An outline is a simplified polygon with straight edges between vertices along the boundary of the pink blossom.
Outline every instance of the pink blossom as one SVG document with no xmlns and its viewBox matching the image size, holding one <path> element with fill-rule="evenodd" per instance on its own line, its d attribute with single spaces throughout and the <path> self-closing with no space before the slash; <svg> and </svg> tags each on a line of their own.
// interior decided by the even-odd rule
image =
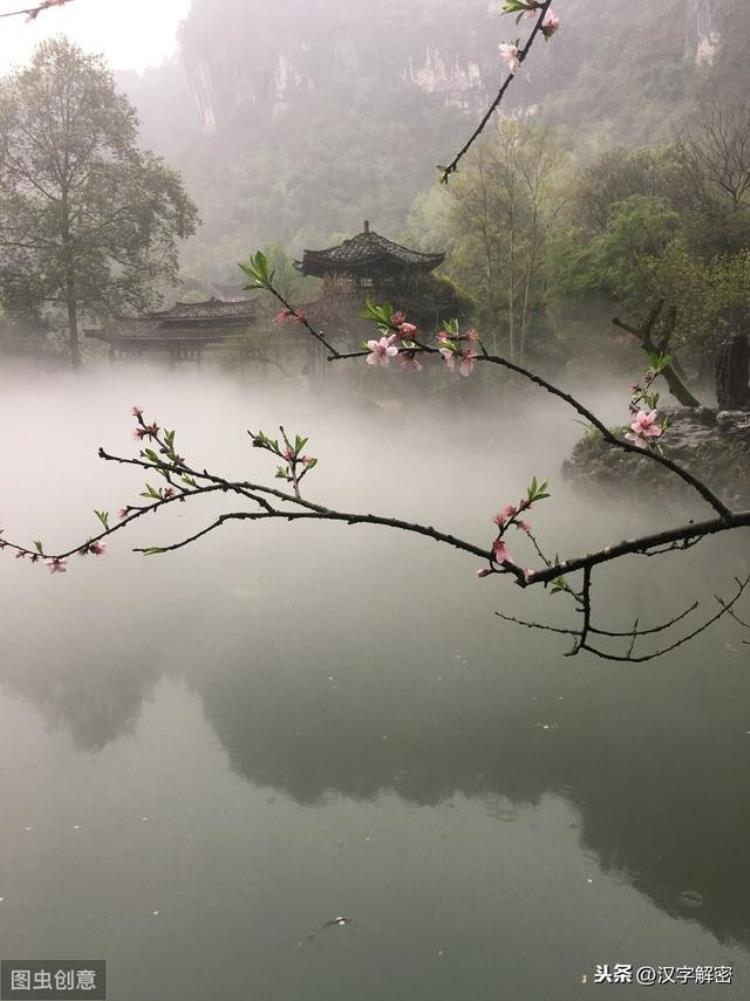
<svg viewBox="0 0 750 1001">
<path fill-rule="evenodd" d="M 45 564 L 52 574 L 57 573 L 62 573 L 67 572 L 65 561 L 58 557 L 45 560 Z"/>
<path fill-rule="evenodd" d="M 649 444 L 648 440 L 637 435 L 632 433 L 626 433 L 625 438 L 633 443 L 637 447 L 643 449 L 647 448 Z"/>
<path fill-rule="evenodd" d="M 440 331 L 435 335 L 435 339 L 438 343 L 442 343 L 444 344 L 450 342 L 451 339 L 449 334 L 444 331 Z"/>
<path fill-rule="evenodd" d="M 129 508 L 126 507 L 119 510 L 117 514 L 118 519 L 122 520 L 128 517 L 129 513 Z"/>
<path fill-rule="evenodd" d="M 643 448 L 647 447 L 649 438 L 657 438 L 663 433 L 663 429 L 655 423 L 658 415 L 656 410 L 648 411 L 638 410 L 630 426 L 632 431 L 624 436 L 639 448 Z"/>
<path fill-rule="evenodd" d="M 159 429 L 158 425 L 155 422 L 150 425 L 136 428 L 132 436 L 137 440 L 142 440 L 146 437 L 152 440 L 158 435 Z"/>
<path fill-rule="evenodd" d="M 89 544 L 88 551 L 93 554 L 99 556 L 105 554 L 107 545 L 106 541 L 96 541 Z"/>
<path fill-rule="evenodd" d="M 456 354 L 451 348 L 440 348 L 439 352 L 445 360 L 447 367 L 451 370 L 455 370 L 456 358 Z"/>
<path fill-rule="evenodd" d="M 399 354 L 400 365 L 402 369 L 411 369 L 417 371 L 421 371 L 423 367 L 416 357 L 413 351 L 404 351 Z"/>
<path fill-rule="evenodd" d="M 142 417 L 143 411 L 139 406 L 132 406 L 131 412 L 133 416 L 139 419 Z"/>
<path fill-rule="evenodd" d="M 503 527 L 516 513 L 516 508 L 512 505 L 507 505 L 496 515 L 492 519 L 494 523 L 500 527 Z"/>
<path fill-rule="evenodd" d="M 501 43 L 499 46 L 500 56 L 513 74 L 520 68 L 519 51 L 516 45 L 509 43 Z"/>
<path fill-rule="evenodd" d="M 302 310 L 296 310 L 289 308 L 285 308 L 276 313 L 275 317 L 275 321 L 278 326 L 283 326 L 288 319 L 293 319 L 301 323 L 305 322 L 306 318 L 306 313 Z"/>
<path fill-rule="evenodd" d="M 523 16 L 526 18 L 534 18 L 537 14 L 537 7 L 535 2 L 534 4 L 528 7 Z"/>
<path fill-rule="evenodd" d="M 477 331 L 472 328 L 467 331 L 466 336 L 467 340 L 474 342 L 479 342 L 479 335 Z"/>
<path fill-rule="evenodd" d="M 550 8 L 549 8 L 542 22 L 541 30 L 545 37 L 545 38 L 549 38 L 560 28 L 560 20 L 557 14 Z"/>
<path fill-rule="evenodd" d="M 657 411 L 653 410 L 649 412 L 643 411 L 638 412 L 631 426 L 633 430 L 642 435 L 656 437 L 660 436 L 662 432 L 662 428 L 655 424 L 657 417 Z"/>
<path fill-rule="evenodd" d="M 393 313 L 390 318 L 390 323 L 394 328 L 398 328 L 406 321 L 406 317 L 405 313 L 399 310 Z"/>
<path fill-rule="evenodd" d="M 486 577 L 492 574 L 493 570 L 489 568 L 481 568 L 476 571 L 476 576 L 481 579 Z"/>
<path fill-rule="evenodd" d="M 513 563 L 513 561 L 505 543 L 501 540 L 496 540 L 493 544 L 493 557 L 495 561 L 500 564 L 507 562 Z"/>
<path fill-rule="evenodd" d="M 378 364 L 383 367 L 387 367 L 390 362 L 390 358 L 398 354 L 398 348 L 393 344 L 394 334 L 388 337 L 384 336 L 379 339 L 372 339 L 367 341 L 367 346 L 370 352 L 367 360 L 367 364 L 374 365 Z"/>
<path fill-rule="evenodd" d="M 466 349 L 460 357 L 460 366 L 459 370 L 461 375 L 465 377 L 470 375 L 474 367 L 475 360 L 478 356 L 478 353 L 470 349 Z"/>
<path fill-rule="evenodd" d="M 528 534 L 530 534 L 531 530 L 531 525 L 527 522 L 519 519 L 516 523 L 517 527 Z"/>
<path fill-rule="evenodd" d="M 402 336 L 407 338 L 414 334 L 417 329 L 416 325 L 407 322 L 403 322 L 398 326 L 399 331 Z"/>
<path fill-rule="evenodd" d="M 462 352 L 456 352 L 450 348 L 446 347 L 438 350 L 444 359 L 448 368 L 453 371 L 459 364 L 459 371 L 462 376 L 468 376 L 472 371 L 478 354 L 474 350 L 468 349 Z"/>
</svg>

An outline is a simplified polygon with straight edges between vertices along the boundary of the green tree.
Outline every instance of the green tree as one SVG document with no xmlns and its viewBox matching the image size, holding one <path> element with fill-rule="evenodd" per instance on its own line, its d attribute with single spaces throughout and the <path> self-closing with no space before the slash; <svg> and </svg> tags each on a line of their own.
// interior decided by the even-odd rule
<svg viewBox="0 0 750 1001">
<path fill-rule="evenodd" d="M 134 110 L 116 88 L 100 57 L 85 53 L 63 38 L 40 44 L 29 66 L 0 81 L 0 299 L 8 312 L 29 311 L 45 305 L 63 309 L 67 318 L 73 367 L 80 365 L 79 324 L 82 310 L 103 317 L 123 308 L 140 308 L 149 301 L 158 282 L 176 283 L 178 268 L 177 240 L 193 234 L 198 215 L 178 175 L 152 154 L 137 147 L 138 122 Z"/>
<path fill-rule="evenodd" d="M 524 359 L 529 348 L 534 320 L 543 309 L 545 296 L 544 249 L 546 238 L 566 199 L 563 181 L 568 160 L 548 127 L 525 125 L 512 117 L 502 122 L 493 137 L 480 144 L 449 187 L 437 189 L 434 205 L 422 199 L 412 220 L 412 227 L 430 233 L 434 245 L 448 246 L 445 274 L 476 302 L 476 319 L 493 340 L 493 349 L 505 344 L 511 358 Z M 447 208 L 436 203 L 438 198 L 447 203 Z"/>
</svg>

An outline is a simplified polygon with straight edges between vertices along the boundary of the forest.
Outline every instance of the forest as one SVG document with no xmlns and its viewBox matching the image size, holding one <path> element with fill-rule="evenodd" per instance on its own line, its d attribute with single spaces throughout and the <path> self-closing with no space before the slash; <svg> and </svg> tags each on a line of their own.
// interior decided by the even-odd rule
<svg viewBox="0 0 750 1001">
<path fill-rule="evenodd" d="M 447 250 L 443 275 L 472 300 L 476 323 L 491 323 L 504 344 L 513 338 L 519 353 L 566 355 L 612 349 L 612 338 L 601 334 L 615 311 L 639 315 L 659 296 L 680 304 L 678 343 L 690 363 L 708 375 L 712 352 L 748 291 L 747 180 L 750 169 L 750 119 L 744 99 L 744 52 L 740 40 L 750 27 L 747 6 L 734 0 L 654 3 L 636 0 L 627 19 L 618 16 L 617 3 L 571 0 L 566 9 L 566 31 L 539 51 L 504 105 L 503 120 L 481 145 L 452 186 L 440 186 L 434 163 L 458 145 L 499 79 L 496 41 L 501 6 L 473 0 L 458 11 L 448 3 L 378 4 L 286 3 L 254 20 L 250 3 L 196 1 L 180 30 L 180 64 L 118 79 L 138 110 L 144 141 L 181 170 L 201 211 L 202 227 L 182 251 L 183 278 L 191 288 L 240 287 L 235 265 L 251 247 L 276 246 L 291 260 L 306 247 L 329 246 L 359 231 L 365 217 L 388 237 L 428 250 Z M 260 34 L 238 30 L 249 17 Z"/>
</svg>

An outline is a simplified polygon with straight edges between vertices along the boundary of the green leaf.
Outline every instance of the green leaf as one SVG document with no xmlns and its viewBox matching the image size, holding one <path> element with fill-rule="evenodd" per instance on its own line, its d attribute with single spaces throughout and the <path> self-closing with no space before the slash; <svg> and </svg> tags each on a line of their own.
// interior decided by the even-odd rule
<svg viewBox="0 0 750 1001">
<path fill-rule="evenodd" d="M 94 512 L 96 516 L 99 520 L 103 526 L 105 530 L 109 529 L 108 518 L 108 512 L 104 511 L 95 510 Z"/>
<path fill-rule="evenodd" d="M 167 550 L 162 547 L 152 546 L 154 547 L 149 547 L 143 550 L 143 555 L 150 556 L 163 553 Z"/>
<path fill-rule="evenodd" d="M 244 264 L 241 263 L 238 265 L 248 279 L 248 283 L 245 287 L 245 291 L 259 288 L 270 289 L 273 278 L 273 272 L 269 273 L 269 269 L 268 260 L 261 250 L 254 254 L 250 255 L 249 261 Z"/>
<path fill-rule="evenodd" d="M 365 300 L 365 304 L 359 315 L 361 319 L 369 320 L 375 323 L 384 331 L 390 330 L 391 326 L 390 319 L 395 311 L 395 307 L 389 303 L 378 305 L 374 303 L 371 297 L 367 296 Z"/>
</svg>

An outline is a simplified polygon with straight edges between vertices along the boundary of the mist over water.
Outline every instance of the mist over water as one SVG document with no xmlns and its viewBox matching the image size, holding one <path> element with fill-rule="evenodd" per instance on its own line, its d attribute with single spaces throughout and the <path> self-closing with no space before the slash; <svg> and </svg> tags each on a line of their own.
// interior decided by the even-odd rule
<svg viewBox="0 0 750 1001">
<path fill-rule="evenodd" d="M 245 996 L 276 999 L 568 999 L 588 996 L 595 964 L 734 965 L 733 987 L 698 987 L 701 998 L 747 996 L 750 944 L 747 767 L 750 754 L 750 682 L 741 626 L 727 619 L 676 652 L 644 666 L 565 657 L 566 638 L 503 624 L 495 611 L 567 626 L 572 618 L 564 597 L 523 591 L 504 579 L 476 580 L 477 560 L 426 540 L 380 527 L 309 523 L 231 524 L 177 553 L 143 559 L 131 547 L 176 542 L 238 504 L 212 497 L 162 512 L 113 537 L 105 558 L 72 559 L 64 577 L 0 554 L 0 932 L 6 957 L 94 956 L 107 959 L 110 1001 L 156 996 L 184 1001 Z M 493 399 L 410 396 L 411 374 L 366 372 L 301 387 L 291 381 L 247 381 L 237 376 L 121 367 L 74 377 L 14 372 L 0 375 L 0 467 L 4 470 L 0 524 L 12 540 L 42 539 L 48 549 L 66 549 L 96 531 L 93 508 L 116 511 L 144 489 L 139 470 L 98 460 L 96 448 L 133 455 L 131 406 L 177 432 L 177 450 L 200 469 L 273 483 L 273 457 L 252 448 L 245 429 L 310 434 L 307 451 L 320 458 L 305 495 L 328 506 L 416 520 L 490 546 L 495 511 L 519 498 L 533 475 L 551 480 L 552 498 L 533 509 L 533 528 L 551 554 L 574 555 L 675 519 L 674 507 L 583 495 L 564 482 L 558 468 L 582 429 L 564 405 L 505 383 Z M 597 611 L 611 628 L 657 624 L 698 599 L 705 618 L 748 567 L 748 543 L 738 534 L 657 561 L 634 557 L 598 573 Z M 585 400 L 615 421 L 626 397 L 583 389 Z M 509 547 L 521 566 L 536 562 L 520 535 Z M 341 913 L 356 923 L 304 938 Z M 671 997 L 678 987 L 651 987 L 654 997 Z"/>
</svg>

